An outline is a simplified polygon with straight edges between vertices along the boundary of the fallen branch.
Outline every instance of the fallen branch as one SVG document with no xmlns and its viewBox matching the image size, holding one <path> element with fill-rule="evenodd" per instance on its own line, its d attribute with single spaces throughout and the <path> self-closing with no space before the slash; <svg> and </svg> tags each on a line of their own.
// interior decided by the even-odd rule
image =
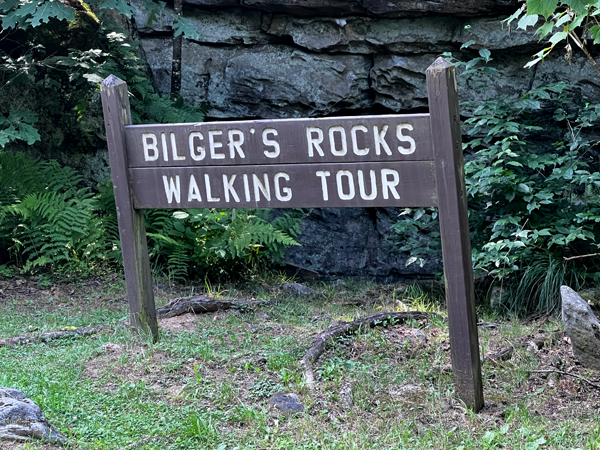
<svg viewBox="0 0 600 450">
<path fill-rule="evenodd" d="M 231 309 L 239 309 L 252 308 L 268 304 L 274 303 L 278 300 L 237 300 L 231 301 L 223 300 L 219 300 L 205 296 L 197 296 L 195 297 L 187 297 L 174 299 L 162 308 L 156 310 L 157 317 L 162 318 L 168 318 L 178 316 L 190 312 L 197 313 L 195 314 Z M 75 329 L 69 329 L 44 333 L 37 335 L 28 335 L 0 340 L 0 347 L 10 347 L 19 344 L 26 344 L 36 342 L 47 342 L 52 340 L 61 339 L 78 336 L 88 336 L 107 331 L 112 331 L 111 327 L 103 325 L 99 325 Z M 123 322 L 116 325 L 126 325 L 128 322 Z"/>
<path fill-rule="evenodd" d="M 308 386 L 314 384 L 314 376 L 311 365 L 318 360 L 326 348 L 327 342 L 334 338 L 347 334 L 365 327 L 384 326 L 401 323 L 411 320 L 427 319 L 438 316 L 438 314 L 415 311 L 410 312 L 382 312 L 363 318 L 348 322 L 340 321 L 312 337 L 312 344 L 301 360 L 305 368 L 305 379 Z"/>
<path fill-rule="evenodd" d="M 269 300 L 221 300 L 202 295 L 202 296 L 183 297 L 172 300 L 163 307 L 156 310 L 156 314 L 158 318 L 168 318 L 178 316 L 189 312 L 198 314 L 202 313 L 213 312 L 230 309 L 241 309 L 252 308 L 277 302 L 273 299 Z"/>
<path fill-rule="evenodd" d="M 89 336 L 105 331 L 111 331 L 110 327 L 102 325 L 97 326 L 93 326 L 81 328 L 73 330 L 65 330 L 43 333 L 39 335 L 30 335 L 20 336 L 12 338 L 0 340 L 0 347 L 11 347 L 18 344 L 25 344 L 33 342 L 47 342 L 53 340 L 79 336 Z"/>
<path fill-rule="evenodd" d="M 565 375 L 579 379 L 585 382 L 591 386 L 597 389 L 600 389 L 600 384 L 591 381 L 579 375 L 568 372 L 552 369 L 548 370 L 530 370 L 529 373 L 536 373 L 541 374 L 550 373 L 554 373 L 562 375 Z"/>
<path fill-rule="evenodd" d="M 510 359 L 512 357 L 515 347 L 512 346 L 504 348 L 497 353 L 488 355 L 483 358 L 483 362 L 487 361 L 491 362 L 502 361 Z M 521 348 L 521 345 L 517 346 Z"/>
</svg>

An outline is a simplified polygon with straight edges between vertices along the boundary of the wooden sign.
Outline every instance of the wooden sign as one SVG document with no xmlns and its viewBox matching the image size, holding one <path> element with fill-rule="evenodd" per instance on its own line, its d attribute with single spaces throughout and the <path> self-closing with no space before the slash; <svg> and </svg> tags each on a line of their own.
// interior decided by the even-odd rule
<svg viewBox="0 0 600 450">
<path fill-rule="evenodd" d="M 455 68 L 440 57 L 427 70 L 430 113 L 426 114 L 201 123 L 132 125 L 126 84 L 112 75 L 101 83 L 101 90 L 132 325 L 158 335 L 144 223 L 143 208 L 259 208 L 336 207 L 439 207 L 453 369 L 459 397 L 477 411 L 483 406 L 483 400 L 474 296 L 471 254 Z"/>
</svg>

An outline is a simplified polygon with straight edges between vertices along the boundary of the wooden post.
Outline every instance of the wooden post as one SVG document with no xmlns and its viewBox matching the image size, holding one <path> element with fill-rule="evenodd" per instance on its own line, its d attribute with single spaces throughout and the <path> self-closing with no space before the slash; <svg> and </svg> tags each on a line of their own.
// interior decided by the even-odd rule
<svg viewBox="0 0 600 450">
<path fill-rule="evenodd" d="M 131 124 L 131 117 L 127 86 L 125 82 L 113 75 L 109 75 L 101 84 L 101 94 L 114 191 L 125 275 L 130 312 L 130 325 L 142 331 L 152 333 L 155 340 L 158 335 L 158 330 L 152 286 L 152 281 L 148 254 L 143 211 L 134 209 L 130 189 L 128 168 L 125 144 L 125 125 Z"/>
<path fill-rule="evenodd" d="M 438 58 L 426 71 L 427 85 L 434 152 L 434 159 L 439 205 L 439 213 L 447 303 L 452 362 L 457 395 L 469 407 L 476 411 L 480 410 L 484 403 L 482 385 L 478 336 L 474 292 L 471 250 L 462 147 L 459 110 L 455 67 L 443 58 Z"/>
</svg>

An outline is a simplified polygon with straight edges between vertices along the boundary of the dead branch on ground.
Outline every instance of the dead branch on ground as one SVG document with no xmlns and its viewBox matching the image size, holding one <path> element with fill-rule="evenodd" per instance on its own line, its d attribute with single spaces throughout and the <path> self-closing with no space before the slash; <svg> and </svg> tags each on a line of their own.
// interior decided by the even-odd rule
<svg viewBox="0 0 600 450">
<path fill-rule="evenodd" d="M 345 335 L 363 328 L 369 327 L 393 325 L 413 320 L 429 319 L 433 317 L 439 317 L 438 314 L 415 311 L 409 312 L 382 312 L 363 318 L 348 322 L 340 321 L 329 327 L 325 330 L 313 336 L 311 346 L 300 361 L 305 368 L 305 379 L 308 386 L 314 384 L 314 376 L 311 365 L 317 361 L 324 351 L 328 342 L 333 339 L 340 336 Z"/>
<path fill-rule="evenodd" d="M 201 296 L 183 297 L 172 300 L 163 307 L 156 310 L 157 318 L 168 318 L 178 316 L 189 312 L 197 314 L 212 312 L 231 309 L 249 309 L 274 303 L 278 300 L 266 300 L 262 299 L 256 300 L 221 300 L 202 295 Z"/>
<path fill-rule="evenodd" d="M 97 326 L 93 326 L 70 330 L 65 330 L 43 333 L 39 335 L 28 335 L 5 339 L 0 340 L 0 347 L 11 347 L 18 344 L 24 344 L 36 342 L 47 342 L 52 340 L 61 339 L 72 337 L 88 336 L 107 331 L 111 331 L 110 327 L 102 325 Z"/>
<path fill-rule="evenodd" d="M 600 390 L 600 384 L 593 382 L 586 378 L 576 374 L 559 370 L 553 369 L 548 370 L 533 370 L 527 371 L 530 373 L 545 374 L 556 373 L 554 374 L 564 375 L 576 378 L 581 380 L 593 387 Z"/>
</svg>

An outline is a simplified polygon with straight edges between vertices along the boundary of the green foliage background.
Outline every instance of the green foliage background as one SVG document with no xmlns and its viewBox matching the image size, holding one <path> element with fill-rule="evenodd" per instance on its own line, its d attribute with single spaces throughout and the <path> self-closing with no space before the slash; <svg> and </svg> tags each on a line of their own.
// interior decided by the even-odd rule
<svg viewBox="0 0 600 450">
<path fill-rule="evenodd" d="M 107 182 L 92 190 L 80 174 L 50 158 L 54 156 L 93 154 L 106 147 L 98 84 L 111 73 L 128 82 L 134 123 L 198 122 L 203 120 L 203 111 L 185 104 L 181 98 L 162 97 L 155 93 L 148 68 L 137 45 L 129 38 L 123 25 L 115 22 L 107 11 L 116 10 L 125 17 L 131 17 L 132 9 L 125 0 L 109 0 L 93 3 L 94 11 L 86 4 L 76 0 L 65 3 L 56 0 L 0 1 L 2 24 L 0 36 L 0 146 L 0 186 L 0 264 L 14 264 L 21 272 L 50 271 L 75 271 L 89 273 L 120 262 L 121 255 L 112 185 Z M 181 282 L 194 277 L 238 274 L 281 258 L 286 245 L 297 245 L 295 239 L 303 213 L 297 211 L 275 217 L 270 211 L 248 210 L 191 210 L 187 211 L 147 211 L 147 222 L 150 256 L 156 273 Z M 177 19 L 176 34 L 196 32 L 182 19 Z M 151 11 L 164 5 L 147 2 Z M 31 155 L 42 155 L 41 160 Z"/>
<path fill-rule="evenodd" d="M 600 105 L 574 105 L 568 83 L 558 83 L 533 89 L 522 96 L 503 96 L 475 103 L 466 103 L 462 107 L 472 111 L 472 116 L 463 122 L 466 179 L 474 268 L 481 281 L 485 278 L 502 289 L 500 309 L 514 313 L 551 312 L 560 306 L 559 286 L 567 284 L 577 289 L 585 283 L 596 285 L 599 276 L 596 236 L 600 236 L 600 176 L 598 164 L 597 137 L 593 132 L 600 120 Z M 426 258 L 440 253 L 439 226 L 436 220 L 437 210 L 405 210 L 405 217 L 394 226 L 398 234 L 409 237 L 401 248 L 414 254 L 409 263 L 423 263 Z M 485 90 L 484 75 L 496 75 L 496 70 L 486 64 L 492 59 L 489 51 L 482 50 L 479 56 L 467 62 L 455 61 L 463 77 L 471 78 L 479 89 Z"/>
</svg>

